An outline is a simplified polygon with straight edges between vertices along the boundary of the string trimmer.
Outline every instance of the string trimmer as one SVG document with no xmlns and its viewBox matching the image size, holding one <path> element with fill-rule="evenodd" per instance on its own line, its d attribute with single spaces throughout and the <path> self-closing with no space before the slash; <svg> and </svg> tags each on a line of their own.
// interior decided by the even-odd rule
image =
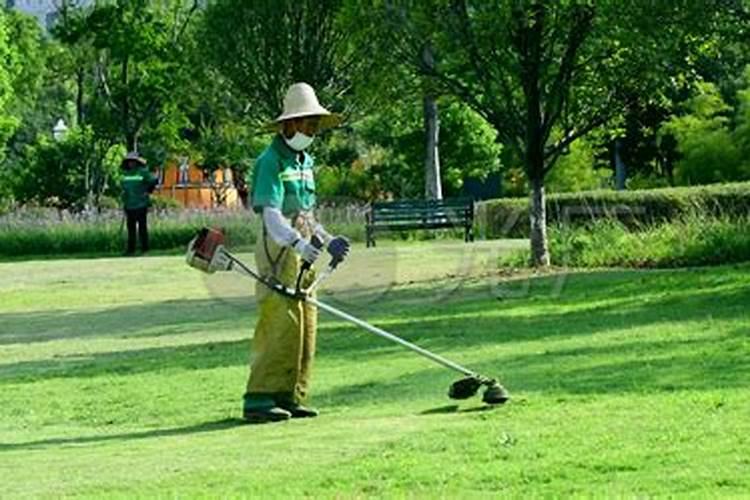
<svg viewBox="0 0 750 500">
<path fill-rule="evenodd" d="M 275 292 L 287 297 L 307 302 L 339 318 L 357 325 L 374 334 L 403 346 L 445 367 L 463 374 L 464 378 L 453 383 L 449 389 L 448 394 L 451 399 L 466 399 L 475 395 L 482 386 L 486 388 L 482 397 L 483 402 L 493 405 L 504 404 L 509 398 L 509 394 L 498 381 L 472 371 L 454 362 L 420 347 L 395 335 L 318 300 L 312 295 L 312 291 L 324 281 L 335 269 L 339 262 L 334 259 L 313 283 L 307 289 L 302 289 L 300 285 L 302 276 L 310 267 L 303 265 L 293 290 L 274 279 L 263 277 L 227 251 L 224 245 L 224 234 L 216 229 L 202 228 L 189 245 L 186 258 L 189 265 L 209 274 L 218 271 L 235 271 L 255 279 Z"/>
</svg>

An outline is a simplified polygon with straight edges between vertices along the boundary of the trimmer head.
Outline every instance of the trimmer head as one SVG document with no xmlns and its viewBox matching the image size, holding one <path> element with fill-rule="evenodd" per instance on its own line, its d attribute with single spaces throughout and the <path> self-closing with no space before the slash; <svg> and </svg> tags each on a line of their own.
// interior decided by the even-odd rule
<svg viewBox="0 0 750 500">
<path fill-rule="evenodd" d="M 507 391 L 497 381 L 490 379 L 484 379 L 474 376 L 469 376 L 453 383 L 449 389 L 449 397 L 453 399 L 467 399 L 475 395 L 480 387 L 483 385 L 487 386 L 482 398 L 485 403 L 493 405 L 502 404 L 508 401 L 510 397 Z"/>
<path fill-rule="evenodd" d="M 482 398 L 483 402 L 492 405 L 504 404 L 506 402 L 510 399 L 510 395 L 503 386 L 496 381 L 492 380 L 486 383 L 487 387 Z"/>
</svg>

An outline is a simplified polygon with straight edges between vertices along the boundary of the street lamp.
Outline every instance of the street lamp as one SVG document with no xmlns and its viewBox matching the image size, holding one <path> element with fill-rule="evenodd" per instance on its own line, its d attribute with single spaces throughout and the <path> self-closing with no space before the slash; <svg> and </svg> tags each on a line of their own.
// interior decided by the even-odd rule
<svg viewBox="0 0 750 500">
<path fill-rule="evenodd" d="M 64 139 L 68 131 L 68 128 L 65 123 L 63 119 L 59 119 L 53 129 L 53 136 L 54 140 L 59 142 Z"/>
</svg>

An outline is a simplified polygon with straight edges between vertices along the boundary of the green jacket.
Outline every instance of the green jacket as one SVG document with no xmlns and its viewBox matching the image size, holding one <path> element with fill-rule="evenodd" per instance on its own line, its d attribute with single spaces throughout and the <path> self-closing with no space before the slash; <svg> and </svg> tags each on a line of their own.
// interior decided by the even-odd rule
<svg viewBox="0 0 750 500">
<path fill-rule="evenodd" d="M 280 209 L 285 216 L 289 216 L 297 212 L 310 210 L 314 208 L 316 200 L 312 157 L 306 153 L 299 154 L 287 146 L 281 136 L 277 134 L 270 146 L 265 149 L 255 162 L 250 183 L 252 190 L 252 206 L 255 212 L 262 213 L 262 208 L 266 206 Z"/>
<path fill-rule="evenodd" d="M 125 170 L 122 182 L 122 190 L 123 188 L 122 199 L 123 205 L 126 210 L 131 210 L 145 208 L 150 205 L 150 201 L 149 194 L 152 192 L 158 181 L 145 166 L 137 169 Z"/>
</svg>

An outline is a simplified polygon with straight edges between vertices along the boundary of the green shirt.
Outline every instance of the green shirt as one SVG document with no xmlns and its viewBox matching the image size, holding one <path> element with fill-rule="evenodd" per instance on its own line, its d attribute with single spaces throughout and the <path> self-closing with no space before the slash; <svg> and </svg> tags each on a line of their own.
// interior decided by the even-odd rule
<svg viewBox="0 0 750 500">
<path fill-rule="evenodd" d="M 131 210 L 149 207 L 149 194 L 157 184 L 157 180 L 146 167 L 142 167 L 135 169 L 125 170 L 122 182 L 122 187 L 123 191 L 122 198 L 124 209 Z"/>
<path fill-rule="evenodd" d="M 252 206 L 255 212 L 260 213 L 263 207 L 271 207 L 279 209 L 287 217 L 301 211 L 308 211 L 314 208 L 315 202 L 315 185 L 313 173 L 313 159 L 309 154 L 305 153 L 300 154 L 289 147 L 280 135 L 277 135 L 269 146 L 261 154 L 255 162 L 250 183 L 252 191 Z"/>
</svg>

